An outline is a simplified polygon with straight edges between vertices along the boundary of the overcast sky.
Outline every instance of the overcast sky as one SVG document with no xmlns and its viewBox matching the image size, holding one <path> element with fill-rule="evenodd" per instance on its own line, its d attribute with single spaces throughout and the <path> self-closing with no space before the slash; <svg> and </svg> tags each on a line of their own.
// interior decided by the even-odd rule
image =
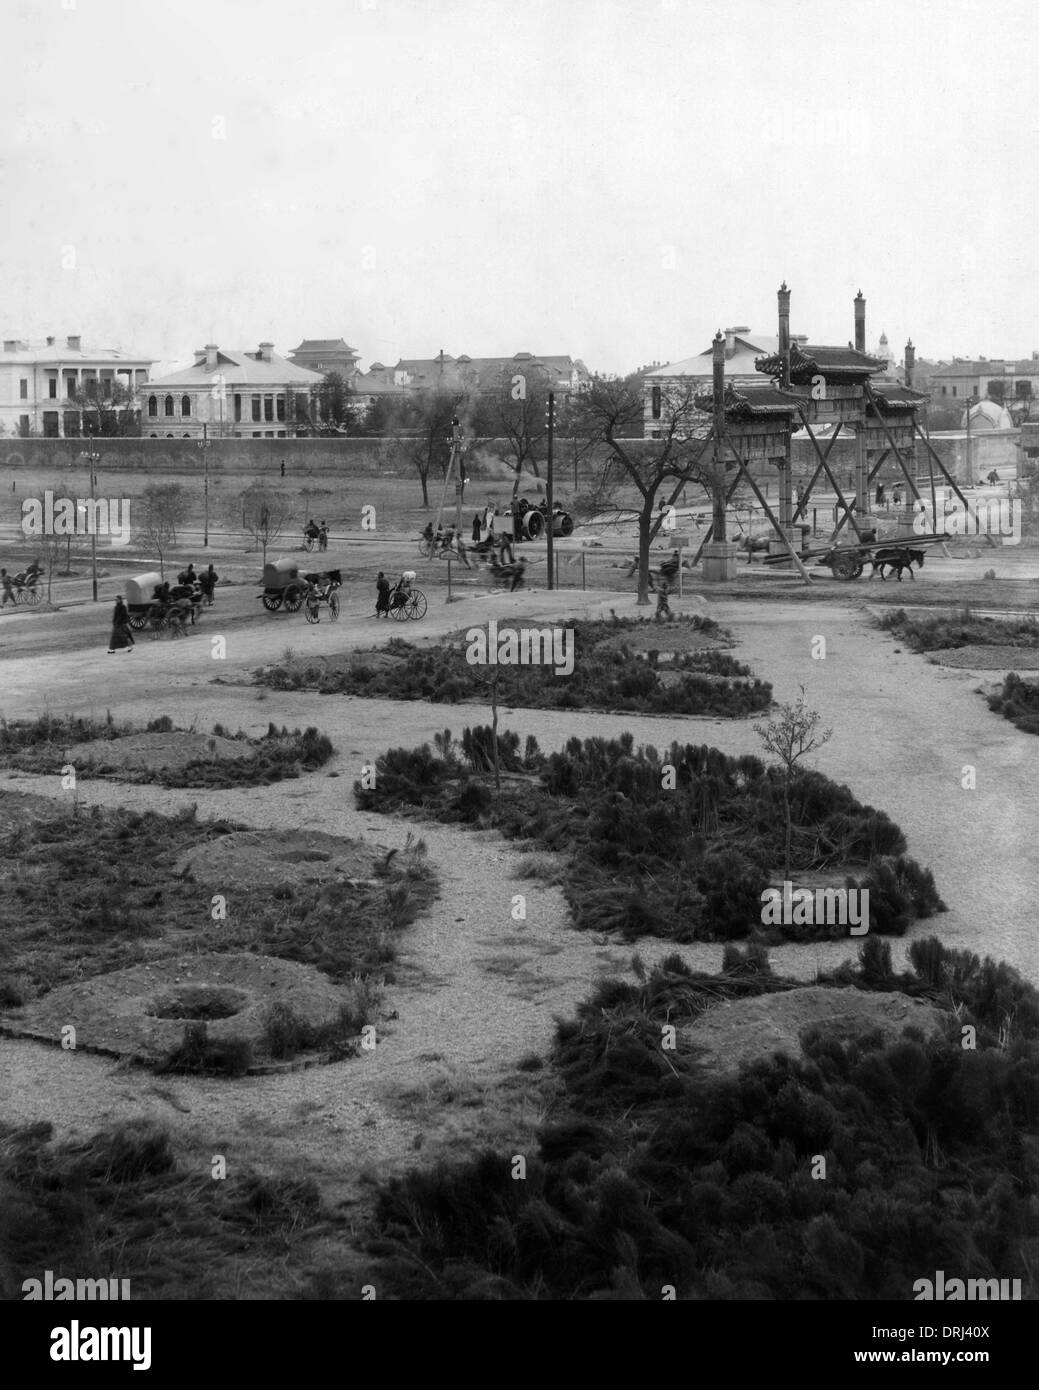
<svg viewBox="0 0 1039 1390">
<path fill-rule="evenodd" d="M 1035 7 L 1025 0 L 728 0 L 294 0 L 3 0 L 4 75 L 0 93 L 0 327 L 5 337 L 81 333 L 85 343 L 139 351 L 170 364 L 208 341 L 241 349 L 269 339 L 284 353 L 305 337 L 345 337 L 367 364 L 405 356 L 570 353 L 597 370 L 618 372 L 703 351 L 716 328 L 738 324 L 775 334 L 776 289 L 784 278 L 792 288 L 792 332 L 839 344 L 853 336 L 852 299 L 860 286 L 867 298 L 867 345 L 884 330 L 900 355 L 908 334 L 922 356 L 1029 356 L 1039 345 L 1036 41 Z"/>
</svg>

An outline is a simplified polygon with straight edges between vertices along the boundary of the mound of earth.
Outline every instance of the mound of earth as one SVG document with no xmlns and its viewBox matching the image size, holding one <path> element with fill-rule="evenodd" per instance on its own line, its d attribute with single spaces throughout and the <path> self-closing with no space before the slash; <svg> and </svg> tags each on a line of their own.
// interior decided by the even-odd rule
<svg viewBox="0 0 1039 1390">
<path fill-rule="evenodd" d="M 309 830 L 234 832 L 193 847 L 178 858 L 174 867 L 177 873 L 190 876 L 194 881 L 221 891 L 238 887 L 261 888 L 338 881 L 354 885 L 374 879 L 376 863 L 387 855 L 384 847 Z"/>
<path fill-rule="evenodd" d="M 731 639 L 709 634 L 696 629 L 691 625 L 675 622 L 660 624 L 653 621 L 646 621 L 635 629 L 619 632 L 595 644 L 595 650 L 599 652 L 621 651 L 626 648 L 634 653 L 659 652 L 662 656 L 692 653 L 713 649 L 727 649 L 733 646 Z M 681 601 L 685 612 L 686 598 Z M 693 596 L 693 603 L 701 602 Z"/>
<path fill-rule="evenodd" d="M 933 663 L 948 667 L 975 670 L 1025 671 L 1039 670 L 1039 649 L 1000 645 L 976 644 L 929 653 L 929 658 Z"/>
<path fill-rule="evenodd" d="M 53 799 L 35 794 L 11 790 L 0 790 L 0 835 L 6 835 L 22 826 L 38 821 L 49 820 L 62 813 L 63 806 Z"/>
<path fill-rule="evenodd" d="M 336 986 L 313 967 L 255 954 L 237 954 L 191 955 L 128 968 L 58 988 L 3 1017 L 6 1028 L 60 1040 L 65 1026 L 74 1025 L 76 1047 L 93 1047 L 144 1060 L 159 1060 L 182 1041 L 186 1024 L 204 1020 L 209 1037 L 217 1041 L 233 1038 L 259 1042 L 270 1005 L 282 1003 L 315 1027 L 336 1020 L 342 1005 L 354 1003 L 351 985 Z"/>
<path fill-rule="evenodd" d="M 209 760 L 240 760 L 252 756 L 255 750 L 247 741 L 187 731 L 170 731 L 134 734 L 112 739 L 98 739 L 76 744 L 68 750 L 69 760 L 75 764 L 97 765 L 146 771 L 178 770 L 194 762 Z"/>
<path fill-rule="evenodd" d="M 880 1029 L 888 1041 L 896 1041 L 908 1025 L 929 1036 L 940 1031 L 946 1015 L 925 1001 L 896 992 L 870 992 L 849 988 L 809 986 L 785 992 L 761 995 L 742 1000 L 719 1003 L 678 1030 L 685 1043 L 694 1045 L 711 1074 L 737 1072 L 741 1063 L 770 1055 L 777 1050 L 801 1059 L 801 1036 L 808 1027 L 820 1024 L 844 1039 Z"/>
</svg>

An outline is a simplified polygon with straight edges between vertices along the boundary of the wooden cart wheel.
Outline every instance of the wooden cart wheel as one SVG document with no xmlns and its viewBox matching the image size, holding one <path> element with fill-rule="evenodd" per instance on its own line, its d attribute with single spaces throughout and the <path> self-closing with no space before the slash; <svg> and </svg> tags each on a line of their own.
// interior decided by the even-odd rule
<svg viewBox="0 0 1039 1390">
<path fill-rule="evenodd" d="M 329 595 L 328 606 L 330 615 L 333 620 L 338 619 L 340 611 L 340 603 L 338 594 L 334 592 Z"/>
<path fill-rule="evenodd" d="M 401 622 L 407 620 L 407 607 L 408 599 L 405 597 L 401 603 L 394 604 L 391 598 L 390 617 L 396 621 Z"/>
<path fill-rule="evenodd" d="M 848 557 L 842 557 L 833 563 L 832 572 L 835 579 L 842 580 L 852 580 L 862 573 L 862 564 Z"/>
<path fill-rule="evenodd" d="M 315 598 L 306 602 L 305 613 L 305 618 L 308 623 L 313 624 L 317 624 L 320 620 L 320 606 L 319 601 Z"/>
<path fill-rule="evenodd" d="M 419 620 L 424 616 L 427 610 L 427 601 L 423 591 L 413 590 L 406 604 L 406 615 L 409 620 Z"/>
<path fill-rule="evenodd" d="M 141 631 L 146 627 L 147 621 L 147 614 L 136 613 L 129 616 L 128 621 L 130 627 L 135 631 Z"/>
<path fill-rule="evenodd" d="M 303 603 L 305 595 L 305 591 L 302 586 L 296 585 L 289 585 L 284 594 L 284 605 L 287 610 L 291 612 L 297 612 Z"/>
<path fill-rule="evenodd" d="M 282 598 L 281 594 L 273 594 L 265 593 L 262 599 L 264 608 L 270 612 L 276 612 L 282 607 Z"/>
</svg>

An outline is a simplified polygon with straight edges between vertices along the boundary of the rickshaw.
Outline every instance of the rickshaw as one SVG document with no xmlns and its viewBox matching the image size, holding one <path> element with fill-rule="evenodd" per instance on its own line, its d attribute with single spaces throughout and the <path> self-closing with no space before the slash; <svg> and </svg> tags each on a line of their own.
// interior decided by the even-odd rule
<svg viewBox="0 0 1039 1390">
<path fill-rule="evenodd" d="M 414 587 L 415 572 L 409 570 L 402 573 L 390 596 L 389 605 L 390 616 L 396 621 L 419 620 L 424 616 L 427 610 L 427 601 L 423 592 Z"/>
<path fill-rule="evenodd" d="M 340 603 L 337 591 L 342 583 L 341 571 L 337 569 L 323 573 L 312 573 L 304 576 L 308 588 L 305 600 L 304 616 L 308 623 L 315 624 L 320 621 L 320 610 L 322 605 L 326 605 L 333 621 L 339 617 Z"/>
<path fill-rule="evenodd" d="M 288 612 L 296 612 L 303 604 L 308 588 L 305 578 L 300 576 L 298 563 L 290 559 L 280 559 L 265 563 L 262 578 L 263 592 L 261 596 L 264 608 L 273 613 L 284 607 Z"/>
</svg>

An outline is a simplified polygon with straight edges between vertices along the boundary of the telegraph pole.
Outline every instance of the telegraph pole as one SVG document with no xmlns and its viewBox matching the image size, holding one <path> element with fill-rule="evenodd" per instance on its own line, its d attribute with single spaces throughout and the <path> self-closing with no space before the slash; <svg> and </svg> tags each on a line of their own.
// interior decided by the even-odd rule
<svg viewBox="0 0 1039 1390">
<path fill-rule="evenodd" d="M 553 455 L 555 394 L 551 390 L 548 394 L 547 417 L 547 472 L 546 495 L 547 519 L 547 546 L 548 590 L 554 589 L 554 506 L 553 483 Z"/>
<path fill-rule="evenodd" d="M 456 545 L 461 546 L 462 526 L 462 508 L 465 479 L 463 475 L 462 454 L 464 446 L 461 427 L 458 419 L 455 415 L 452 419 L 452 427 L 450 439 L 451 449 L 451 467 L 456 470 L 455 482 L 456 502 L 455 535 Z"/>
<path fill-rule="evenodd" d="M 204 547 L 208 547 L 208 521 L 209 517 L 208 498 L 208 450 L 212 443 L 208 439 L 208 425 L 203 423 L 203 438 L 198 445 L 203 454 L 204 472 Z"/>
<path fill-rule="evenodd" d="M 89 450 L 80 455 L 88 461 L 90 472 L 91 523 L 90 528 L 92 579 L 92 598 L 95 603 L 98 599 L 98 586 L 96 556 L 96 537 L 97 515 L 95 503 L 95 487 L 96 475 L 95 470 L 101 456 L 91 439 L 91 446 Z"/>
</svg>

